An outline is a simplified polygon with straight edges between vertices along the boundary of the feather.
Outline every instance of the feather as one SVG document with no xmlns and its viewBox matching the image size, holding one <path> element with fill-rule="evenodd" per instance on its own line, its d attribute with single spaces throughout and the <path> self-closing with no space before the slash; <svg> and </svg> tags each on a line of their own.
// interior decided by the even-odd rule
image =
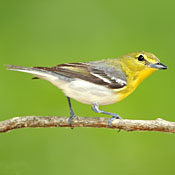
<svg viewBox="0 0 175 175">
<path fill-rule="evenodd" d="M 105 86 L 112 89 L 116 89 L 123 88 L 125 85 L 126 87 L 126 76 L 120 71 L 110 67 L 104 63 L 103 62 L 96 64 L 95 62 L 92 62 L 88 63 L 77 63 L 61 64 L 54 67 L 33 67 L 38 70 L 42 70 L 55 73 L 56 74 L 61 75 L 66 77 L 75 79 L 79 79 L 91 82 L 96 84 Z"/>
</svg>

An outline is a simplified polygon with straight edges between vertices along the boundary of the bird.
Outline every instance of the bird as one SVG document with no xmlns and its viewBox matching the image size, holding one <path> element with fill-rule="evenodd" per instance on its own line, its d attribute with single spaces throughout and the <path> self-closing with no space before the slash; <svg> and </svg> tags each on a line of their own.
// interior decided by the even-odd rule
<svg viewBox="0 0 175 175">
<path fill-rule="evenodd" d="M 103 105 L 107 105 L 115 103 L 121 101 L 134 91 L 139 84 L 147 77 L 157 70 L 167 69 L 167 66 L 161 63 L 159 59 L 153 54 L 148 52 L 142 51 L 138 51 L 127 54 L 117 58 L 108 58 L 106 59 L 88 62 L 68 63 L 60 64 L 53 67 L 25 67 L 21 66 L 7 65 L 8 70 L 24 72 L 32 74 L 34 76 L 33 79 L 43 79 L 48 81 L 63 91 L 63 92 L 67 98 L 70 112 L 70 117 L 68 118 L 68 122 L 70 126 L 73 119 L 76 116 L 73 110 L 71 103 L 71 98 L 76 100 L 82 103 L 91 105 L 92 110 L 97 113 L 106 114 L 113 117 L 109 119 L 109 126 L 112 126 L 112 121 L 115 119 L 122 119 L 118 114 L 101 110 L 99 107 Z"/>
</svg>

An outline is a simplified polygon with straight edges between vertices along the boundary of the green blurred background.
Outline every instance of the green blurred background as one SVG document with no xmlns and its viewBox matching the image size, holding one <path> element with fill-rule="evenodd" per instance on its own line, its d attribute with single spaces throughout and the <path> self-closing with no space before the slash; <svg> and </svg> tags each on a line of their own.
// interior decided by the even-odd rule
<svg viewBox="0 0 175 175">
<path fill-rule="evenodd" d="M 53 66 L 61 63 L 97 60 L 105 58 L 112 58 L 120 56 L 129 52 L 143 50 L 155 53 L 161 60 L 165 64 L 170 68 L 166 71 L 158 71 L 143 82 L 134 93 L 124 100 L 116 104 L 102 107 L 101 109 L 119 113 L 123 118 L 136 119 L 155 119 L 159 117 L 167 120 L 174 121 L 174 92 L 175 86 L 174 79 L 175 71 L 174 67 L 175 61 L 174 57 L 175 25 L 175 1 L 171 0 L 162 1 L 158 0 L 126 0 L 124 1 L 110 0 L 32 0 L 28 1 L 22 0 L 0 0 L 0 116 L 0 120 L 5 120 L 16 116 L 35 115 L 46 116 L 50 115 L 69 116 L 67 101 L 62 92 L 49 83 L 43 80 L 31 80 L 32 76 L 28 74 L 17 72 L 6 71 L 4 65 L 11 64 L 25 66 Z M 65 128 L 38 128 L 36 129 L 22 129 L 3 134 L 0 134 L 0 174 L 5 175 L 52 175 L 63 174 L 90 175 L 123 174 L 162 175 L 175 173 L 175 136 L 172 134 L 153 132 L 127 132 L 123 131 L 119 133 L 115 130 L 88 128 L 76 128 L 73 130 Z M 81 116 L 102 116 L 91 111 L 90 106 L 82 104 L 73 100 L 74 111 Z"/>
</svg>

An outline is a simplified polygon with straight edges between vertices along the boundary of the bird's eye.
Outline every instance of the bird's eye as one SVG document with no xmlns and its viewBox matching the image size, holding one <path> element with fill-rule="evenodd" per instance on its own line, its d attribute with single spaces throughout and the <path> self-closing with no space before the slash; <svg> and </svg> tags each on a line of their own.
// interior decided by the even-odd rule
<svg viewBox="0 0 175 175">
<path fill-rule="evenodd" d="M 144 56 L 143 55 L 139 55 L 137 59 L 140 61 L 143 61 L 144 60 Z"/>
</svg>

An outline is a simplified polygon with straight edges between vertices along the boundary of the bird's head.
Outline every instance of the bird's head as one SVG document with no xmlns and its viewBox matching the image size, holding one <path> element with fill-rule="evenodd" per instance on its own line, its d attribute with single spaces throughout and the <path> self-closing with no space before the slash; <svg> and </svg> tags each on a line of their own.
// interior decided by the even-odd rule
<svg viewBox="0 0 175 175">
<path fill-rule="evenodd" d="M 161 61 L 153 54 L 148 52 L 140 51 L 141 52 L 136 52 L 130 53 L 121 57 L 121 62 L 131 71 L 135 71 L 135 72 L 144 70 L 153 71 L 160 69 L 167 69 L 167 66 L 159 62 Z"/>
</svg>

